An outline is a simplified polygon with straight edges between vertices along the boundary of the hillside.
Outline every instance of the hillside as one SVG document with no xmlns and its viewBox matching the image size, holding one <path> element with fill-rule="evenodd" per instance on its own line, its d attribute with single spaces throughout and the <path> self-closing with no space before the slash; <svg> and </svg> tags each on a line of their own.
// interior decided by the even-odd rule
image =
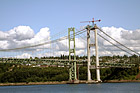
<svg viewBox="0 0 140 93">
<path fill-rule="evenodd" d="M 68 81 L 69 77 L 69 69 L 64 67 L 33 67 L 20 65 L 8 64 L 4 64 L 0 63 L 0 83 L 12 83 L 25 82 L 29 83 L 30 82 L 40 82 L 57 81 Z M 101 80 L 105 81 L 106 80 L 134 80 L 139 79 L 139 75 L 140 75 L 138 67 L 135 67 L 130 69 L 126 68 L 107 68 L 101 69 Z M 79 80 L 87 80 L 87 67 L 80 67 L 78 76 Z M 91 70 L 92 75 L 92 79 L 95 80 L 96 80 L 96 72 L 95 70 Z M 135 77 L 137 76 L 138 78 Z"/>
</svg>

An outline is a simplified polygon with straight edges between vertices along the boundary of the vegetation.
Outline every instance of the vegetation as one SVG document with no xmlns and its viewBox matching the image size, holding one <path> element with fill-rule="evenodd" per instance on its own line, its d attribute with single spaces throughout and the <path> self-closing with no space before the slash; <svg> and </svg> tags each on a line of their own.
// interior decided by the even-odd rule
<svg viewBox="0 0 140 93">
<path fill-rule="evenodd" d="M 116 55 L 112 56 L 103 56 L 99 57 L 101 63 L 102 62 L 113 62 L 128 63 L 133 63 L 140 64 L 140 56 L 134 55 L 130 56 L 124 55 L 122 56 Z M 48 57 L 41 57 L 41 59 L 69 59 L 69 56 L 67 55 L 61 55 L 60 57 L 56 56 L 58 57 L 52 57 L 54 56 Z M 78 60 L 82 60 L 80 59 L 84 60 L 87 59 L 87 56 L 78 56 L 77 54 L 76 59 Z M 94 59 L 96 59 L 94 55 L 90 57 L 92 58 L 91 59 L 94 61 L 96 60 Z M 72 60 L 74 57 L 75 56 L 71 56 Z M 40 59 L 36 57 L 35 57 L 35 59 Z"/>
<path fill-rule="evenodd" d="M 64 67 L 35 67 L 28 65 L 24 64 L 20 64 L 4 63 L 0 63 L 0 83 L 5 83 L 12 82 L 10 83 L 19 82 L 39 82 L 56 81 L 68 81 L 69 77 L 69 70 L 66 66 Z M 136 79 L 136 76 L 139 72 L 139 66 L 138 64 L 140 64 L 140 57 L 135 55 L 131 56 L 123 55 L 125 56 L 106 56 L 100 57 L 100 62 L 110 62 L 127 63 L 133 63 L 137 64 L 136 66 L 132 68 L 107 68 L 101 69 L 101 80 L 132 80 Z M 87 80 L 87 68 L 85 64 L 82 64 L 85 66 L 81 66 L 79 67 L 79 71 L 77 74 L 79 80 Z M 62 55 L 59 57 L 42 57 L 41 59 L 66 59 L 70 58 L 66 55 Z M 93 80 L 96 80 L 96 70 L 91 70 L 91 76 Z M 87 59 L 87 56 L 76 56 L 76 59 L 79 60 L 83 59 Z M 91 56 L 92 61 L 95 61 L 95 56 Z M 35 59 L 40 59 L 40 58 L 35 57 Z M 74 58 L 73 55 L 72 58 Z M 34 58 L 29 58 L 32 59 Z"/>
<path fill-rule="evenodd" d="M 136 67 L 130 68 L 104 68 L 100 70 L 101 78 L 101 80 L 105 81 L 106 80 L 132 80 L 136 79 L 136 75 L 139 73 L 139 69 L 137 65 Z M 79 71 L 79 79 L 82 80 L 87 80 L 87 68 L 85 67 L 81 67 Z M 91 76 L 93 80 L 96 80 L 96 70 L 91 70 L 91 75 L 93 76 Z"/>
<path fill-rule="evenodd" d="M 12 66 L 11 68 L 11 64 L 0 64 L 0 66 L 3 68 L 0 68 L 1 73 L 0 74 L 0 82 L 2 83 L 9 82 L 13 82 L 11 83 L 16 82 L 40 82 L 55 81 L 67 81 L 68 79 L 68 69 L 66 68 L 49 67 L 45 68 L 36 67 L 24 66 L 12 65 Z"/>
<path fill-rule="evenodd" d="M 11 82 L 9 83 L 20 82 L 39 82 L 56 81 L 67 81 L 69 78 L 69 74 L 68 76 L 69 71 L 68 68 L 62 67 L 45 67 L 47 68 L 41 67 L 35 67 L 19 65 L 11 64 L 7 64 L 1 63 L 0 66 L 0 83 L 6 83 Z M 138 67 L 137 66 L 130 69 L 126 68 L 107 68 L 101 69 L 101 79 L 104 80 L 131 80 L 135 79 L 135 78 L 139 71 Z M 81 80 L 86 80 L 87 78 L 87 67 L 79 67 L 79 71 L 78 78 Z M 96 80 L 96 72 L 95 70 L 91 70 L 92 75 L 92 79 L 95 80 Z"/>
</svg>

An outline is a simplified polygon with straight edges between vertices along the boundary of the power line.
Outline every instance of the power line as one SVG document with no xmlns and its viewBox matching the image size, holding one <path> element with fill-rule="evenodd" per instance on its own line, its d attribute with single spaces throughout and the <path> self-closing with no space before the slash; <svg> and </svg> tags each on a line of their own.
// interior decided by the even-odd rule
<svg viewBox="0 0 140 93">
<path fill-rule="evenodd" d="M 99 27 L 97 28 L 107 36 L 119 44 L 131 51 L 139 55 L 140 55 L 139 53 L 127 47 L 121 43 L 116 40 L 106 33 L 101 29 Z"/>
</svg>

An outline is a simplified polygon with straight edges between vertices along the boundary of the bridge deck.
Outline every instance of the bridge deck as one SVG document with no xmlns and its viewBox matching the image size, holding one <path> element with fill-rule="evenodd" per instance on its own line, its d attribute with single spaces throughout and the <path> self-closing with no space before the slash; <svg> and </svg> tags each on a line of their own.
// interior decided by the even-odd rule
<svg viewBox="0 0 140 93">
<path fill-rule="evenodd" d="M 0 58 L 0 63 L 7 63 L 22 64 L 26 64 L 41 65 L 60 65 L 58 66 L 62 65 L 60 66 L 64 65 L 68 65 L 69 67 L 69 63 L 74 62 L 78 62 L 76 63 L 80 66 L 81 65 L 85 65 L 83 64 L 87 62 L 87 60 L 74 60 L 68 61 L 70 60 L 55 59 L 25 59 L 11 58 Z M 135 64 L 129 63 L 130 64 L 123 63 L 119 63 L 111 62 L 113 63 L 109 62 L 100 62 L 100 64 L 99 68 L 107 68 L 111 67 L 126 68 L 130 68 L 135 66 Z M 98 67 L 95 66 L 95 62 L 91 62 L 92 65 L 91 65 L 90 69 L 95 69 Z"/>
</svg>

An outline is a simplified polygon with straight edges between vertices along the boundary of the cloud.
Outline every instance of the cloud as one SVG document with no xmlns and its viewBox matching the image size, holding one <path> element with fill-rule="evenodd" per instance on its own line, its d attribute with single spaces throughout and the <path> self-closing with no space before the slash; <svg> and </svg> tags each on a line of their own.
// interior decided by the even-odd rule
<svg viewBox="0 0 140 93">
<path fill-rule="evenodd" d="M 1 31 L 0 32 L 0 49 L 7 49 L 16 48 L 20 47 L 33 45 L 51 41 L 50 31 L 48 27 L 41 28 L 39 32 L 35 34 L 33 30 L 28 26 L 19 26 L 5 32 Z M 28 49 L 23 49 L 24 53 L 20 55 L 16 56 L 23 58 L 32 56 L 36 57 L 35 56 L 41 57 L 42 56 L 60 56 L 61 54 L 68 55 L 69 53 L 68 39 L 64 39 L 66 40 L 59 41 L 56 43 L 49 44 L 37 47 L 33 47 Z M 121 28 L 111 27 L 102 27 L 101 29 L 109 35 L 126 46 L 130 48 L 135 51 L 140 53 L 140 38 L 139 40 L 140 34 L 140 29 L 134 30 L 134 31 Z M 109 43 L 100 37 L 98 35 L 99 50 L 99 54 L 100 56 L 111 55 L 122 55 L 127 54 Z M 76 42 L 76 55 L 82 56 L 80 55 L 86 55 L 87 49 L 86 50 L 87 45 L 86 40 L 87 42 L 86 34 L 84 34 L 84 37 L 77 37 L 75 38 Z M 102 35 L 102 36 L 115 44 L 119 45 L 117 43 L 106 36 L 101 32 L 99 30 L 98 33 Z M 95 33 L 91 32 L 91 43 L 94 43 L 94 34 Z M 92 56 L 95 52 L 95 50 L 94 46 L 91 50 L 91 54 Z M 72 49 L 73 45 L 71 42 L 71 47 Z M 33 53 L 28 53 L 28 52 L 32 52 Z"/>
<path fill-rule="evenodd" d="M 127 40 L 140 40 L 140 29 L 136 29 L 138 30 L 131 31 L 125 30 L 127 31 L 123 31 L 121 36 L 123 36 L 121 37 Z"/>
<path fill-rule="evenodd" d="M 102 30 L 109 35 L 120 42 L 122 42 L 123 38 L 122 40 L 121 34 L 122 36 L 122 31 L 127 31 L 122 28 L 116 28 L 112 26 L 113 27 L 102 27 Z M 106 41 L 103 41 L 104 45 L 109 45 L 111 44 Z M 113 41 L 113 40 L 109 38 L 107 39 L 114 43 L 116 44 L 117 43 Z M 103 33 L 99 31 L 99 33 L 103 36 L 105 35 Z M 101 39 L 100 41 L 102 41 Z M 106 36 L 106 38 L 107 38 L 107 37 Z"/>
<path fill-rule="evenodd" d="M 5 39 L 4 41 L 0 41 L 0 48 L 2 49 L 6 49 L 8 46 L 9 45 L 7 41 Z"/>
<path fill-rule="evenodd" d="M 7 49 L 18 48 L 28 46 L 34 45 L 46 42 L 49 42 L 50 40 L 50 32 L 48 27 L 41 28 L 39 32 L 35 34 L 33 30 L 34 29 L 32 29 L 28 26 L 17 26 L 10 30 L 5 32 L 4 31 L 0 31 L 0 49 Z M 19 57 L 23 58 L 31 56 L 31 55 L 28 54 L 30 53 L 24 53 L 24 52 L 30 52 L 33 53 L 33 52 L 37 54 L 33 54 L 32 56 L 41 56 L 37 53 L 36 52 L 40 52 L 44 49 L 50 49 L 51 45 L 49 44 L 45 45 L 36 47 L 26 48 L 28 49 L 17 50 L 13 52 L 16 52 L 17 52 L 17 57 Z M 23 55 L 18 55 L 18 52 L 23 52 Z M 11 54 L 12 52 L 8 52 Z M 41 55 L 44 56 L 46 55 Z"/>
<path fill-rule="evenodd" d="M 36 35 L 34 32 L 29 26 L 17 26 L 19 27 L 14 27 L 14 28 L 10 30 L 5 32 L 1 31 L 0 32 L 0 49 L 6 49 L 17 48 L 21 47 L 28 46 L 36 44 L 45 42 L 50 40 L 50 33 L 49 28 L 45 27 L 46 28 L 41 28 L 39 32 Z M 42 46 L 47 48 L 49 46 L 47 45 Z M 41 47 L 36 47 L 39 48 L 43 48 Z M 37 48 L 33 48 L 31 49 L 35 49 Z"/>
<path fill-rule="evenodd" d="M 41 28 L 39 32 L 34 36 L 35 39 L 39 40 L 43 39 L 41 40 L 45 39 L 49 40 L 50 39 L 50 35 L 49 28 L 47 27 L 43 28 Z"/>
<path fill-rule="evenodd" d="M 86 45 L 84 41 L 80 38 L 76 38 L 75 40 L 76 44 L 76 49 L 79 50 L 87 48 L 86 47 Z M 85 40 L 86 40 L 86 39 L 85 38 Z"/>
<path fill-rule="evenodd" d="M 140 52 L 140 46 L 139 48 L 140 44 L 140 38 L 139 40 L 140 34 L 140 29 L 134 30 L 135 31 L 130 30 L 126 30 L 122 28 L 108 27 L 102 27 L 102 30 L 115 39 L 126 46 L 133 50 L 137 52 Z M 119 49 L 114 46 L 113 46 L 109 43 L 101 38 L 99 38 L 100 49 L 101 48 L 111 52 L 113 56 L 113 54 L 117 55 L 116 54 L 120 55 L 119 54 L 121 55 L 128 54 L 119 50 L 121 49 Z M 99 33 L 110 41 L 117 45 L 120 45 L 118 44 L 114 41 L 105 36 L 102 32 L 99 31 Z M 130 52 L 132 52 L 126 49 L 124 50 L 126 50 Z M 123 47 L 120 46 L 120 47 L 124 49 Z M 107 54 L 109 53 L 105 53 L 103 54 Z M 101 52 L 103 51 L 102 49 Z"/>
<path fill-rule="evenodd" d="M 32 55 L 27 53 L 23 53 L 23 54 L 15 56 L 15 58 L 28 58 L 32 57 Z"/>
<path fill-rule="evenodd" d="M 4 40 L 7 39 L 8 35 L 7 33 L 0 31 L 0 40 Z"/>
<path fill-rule="evenodd" d="M 28 26 L 20 26 L 16 27 L 7 32 L 9 38 L 11 39 L 15 39 L 16 41 L 20 41 L 33 38 L 34 36 L 34 31 Z"/>
</svg>

